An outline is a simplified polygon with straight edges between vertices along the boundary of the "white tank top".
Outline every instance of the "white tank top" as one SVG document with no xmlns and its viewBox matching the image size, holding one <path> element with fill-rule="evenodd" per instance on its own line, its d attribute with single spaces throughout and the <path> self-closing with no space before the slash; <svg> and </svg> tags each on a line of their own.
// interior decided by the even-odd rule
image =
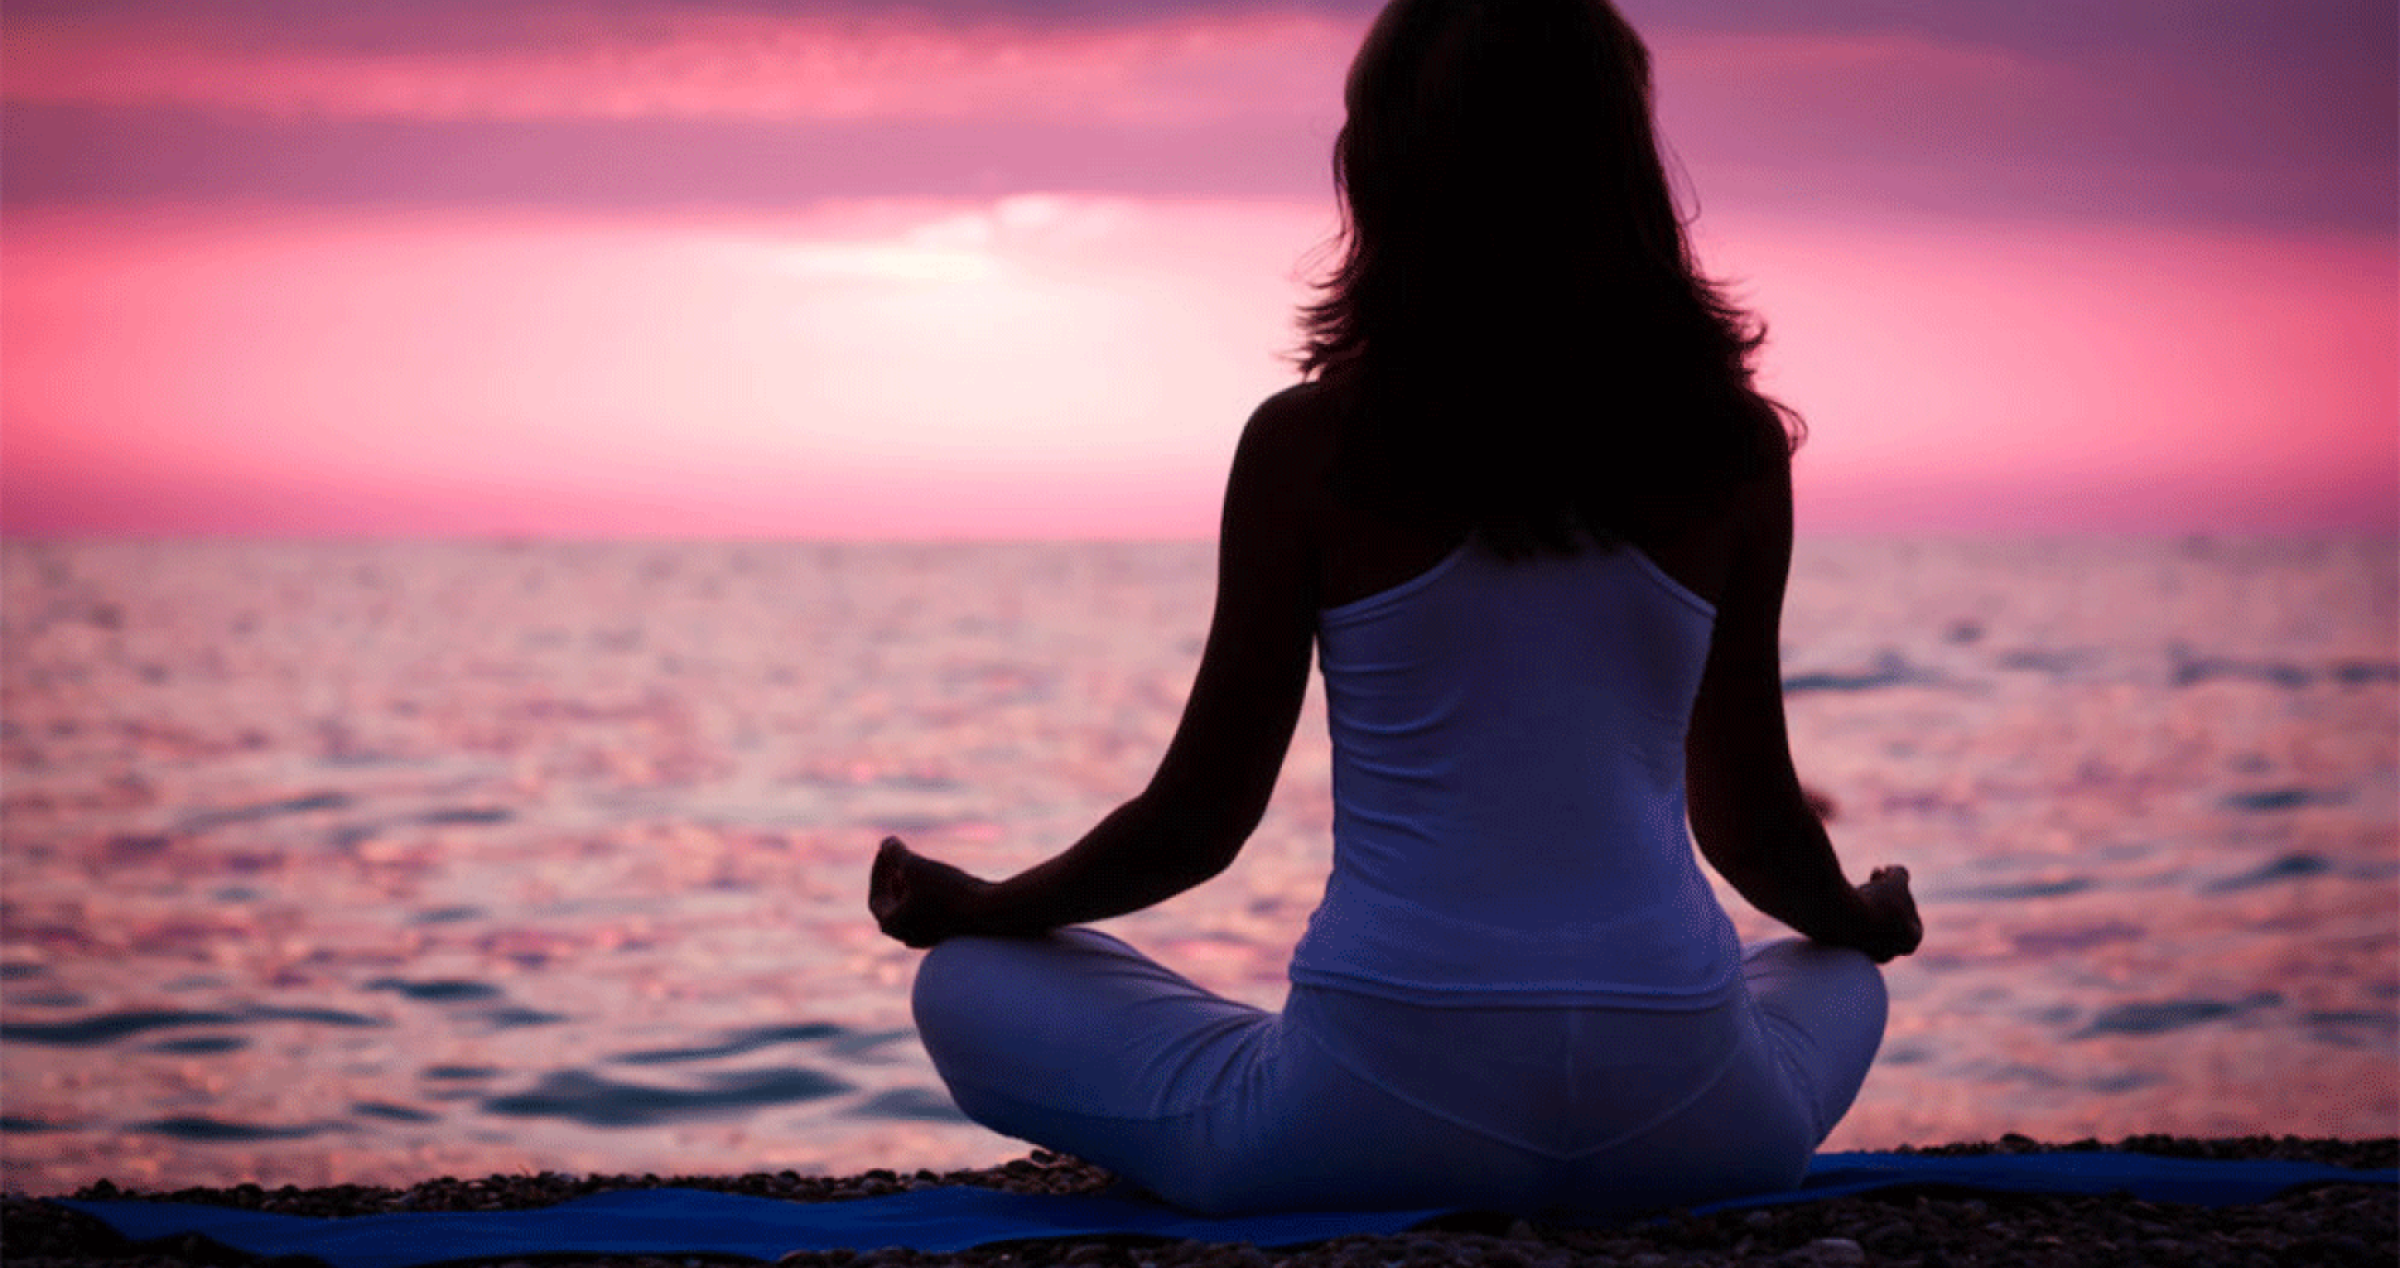
<svg viewBox="0 0 2400 1268">
<path fill-rule="evenodd" d="M 1423 574 L 1383 592 L 1320 612 L 1318 634 L 1333 751 L 1334 849 L 1332 877 L 1289 967 L 1293 983 L 1426 1003 L 1466 1006 L 1587 1005 L 1673 1009 L 1711 1006 L 1741 981 L 1738 937 L 1699 868 L 1685 823 L 1684 742 L 1716 612 L 1631 545 L 1508 561 L 1470 540 Z"/>
</svg>

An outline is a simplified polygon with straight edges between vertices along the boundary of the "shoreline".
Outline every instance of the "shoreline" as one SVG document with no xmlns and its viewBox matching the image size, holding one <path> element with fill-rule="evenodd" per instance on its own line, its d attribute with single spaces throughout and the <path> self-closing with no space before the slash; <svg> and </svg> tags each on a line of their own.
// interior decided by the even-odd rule
<svg viewBox="0 0 2400 1268">
<path fill-rule="evenodd" d="M 1664 1268 L 1689 1264 L 1914 1265 L 1918 1268 L 1978 1268 L 1982 1265 L 2095 1265 L 2137 1261 L 2196 1265 L 2389 1264 L 2400 1258 L 2400 1206 L 2388 1184 L 2307 1187 L 2252 1206 L 2205 1208 L 2114 1197 L 1985 1195 L 1964 1197 L 1904 1190 L 1697 1217 L 1678 1212 L 1645 1224 L 1597 1228 L 1540 1225 L 1498 1216 L 1464 1215 L 1392 1237 L 1353 1237 L 1273 1252 L 1247 1246 L 1116 1238 L 1023 1242 L 953 1253 L 898 1251 L 796 1253 L 782 1262 L 795 1265 L 1017 1265 L 1059 1262 L 1144 1268 L 1275 1264 L 1301 1268 L 1381 1268 L 1394 1262 L 1536 1268 L 1585 1263 Z M 805 1202 L 847 1200 L 946 1185 L 971 1185 L 1023 1192 L 1076 1193 L 1105 1189 L 1113 1177 L 1078 1160 L 1040 1150 L 998 1166 L 946 1172 L 871 1169 L 841 1177 L 789 1172 L 702 1176 L 534 1174 L 431 1178 L 404 1189 L 354 1185 L 309 1189 L 248 1184 L 142 1192 L 100 1180 L 62 1197 L 196 1202 L 315 1216 L 506 1209 L 541 1206 L 604 1191 L 673 1185 Z M 2400 1165 L 2400 1138 L 2182 1137 L 2160 1135 L 2050 1143 L 2012 1135 L 1991 1141 L 1904 1148 L 1893 1152 L 1941 1155 L 2109 1150 L 2189 1158 L 2280 1159 L 2384 1170 Z M 128 1247 L 93 1219 L 13 1191 L 0 1200 L 0 1243 L 10 1264 L 108 1264 L 128 1268 L 252 1262 L 212 1244 Z M 543 1261 L 615 1265 L 688 1264 L 698 1260 L 545 1257 Z"/>
</svg>

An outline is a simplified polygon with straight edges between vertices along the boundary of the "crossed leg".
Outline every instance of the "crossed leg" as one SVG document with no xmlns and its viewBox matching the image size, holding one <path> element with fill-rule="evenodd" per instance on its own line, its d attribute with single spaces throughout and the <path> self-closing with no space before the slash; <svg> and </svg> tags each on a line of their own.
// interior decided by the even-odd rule
<svg viewBox="0 0 2400 1268">
<path fill-rule="evenodd" d="M 1563 1206 L 1597 1213 L 1687 1201 L 1788 1182 L 1855 1096 L 1882 1032 L 1884 1000 L 1880 975 L 1865 957 L 1790 940 L 1751 949 L 1744 966 L 1756 1004 L 1748 1056 L 1684 1111 L 1596 1156 L 1564 1160 L 1426 1109 L 1346 1067 L 1286 1017 L 1220 998 L 1103 933 L 1068 928 L 1037 939 L 954 939 L 931 950 L 920 968 L 912 1000 L 923 1044 L 963 1112 L 990 1129 L 1087 1159 L 1189 1209 L 1220 1212 L 1308 1208 L 1476 1207 L 1532 1213 Z M 1465 1052 L 1458 1079 L 1493 1073 Z M 1458 1019 L 1471 1049 L 1472 1012 Z M 1612 1026 L 1639 1026 L 1640 1018 L 1614 1017 Z"/>
</svg>

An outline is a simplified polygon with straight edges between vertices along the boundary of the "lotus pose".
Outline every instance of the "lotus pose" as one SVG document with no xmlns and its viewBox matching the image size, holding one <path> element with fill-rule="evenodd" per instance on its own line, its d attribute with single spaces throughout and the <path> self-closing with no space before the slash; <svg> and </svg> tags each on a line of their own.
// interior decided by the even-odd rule
<svg viewBox="0 0 2400 1268">
<path fill-rule="evenodd" d="M 1606 0 L 1395 0 L 1377 18 L 1350 72 L 1335 167 L 1345 209 L 1344 255 L 1304 320 L 1303 381 L 1260 405 L 1241 437 L 1225 491 L 1213 625 L 1178 729 L 1149 785 L 1057 857 L 994 883 L 885 841 L 872 866 L 870 908 L 885 933 L 925 948 L 912 999 L 923 1042 L 962 1111 L 996 1131 L 1085 1158 L 1199 1212 L 1436 1206 L 1593 1217 L 1791 1185 L 1858 1092 L 1886 1024 L 1881 963 L 1915 950 L 1922 930 L 1901 868 L 1850 884 L 1793 770 L 1779 685 L 1778 624 L 1791 553 L 1794 417 L 1751 385 L 1762 330 L 1700 274 L 1671 197 L 1653 130 L 1647 52 Z M 1293 957 L 1280 1013 L 1221 999 L 1086 924 L 1151 906 L 1226 870 L 1262 816 L 1301 708 L 1313 650 L 1325 682 L 1333 758 L 1333 873 Z M 1743 947 L 1695 859 L 1698 850 L 1746 900 L 1803 936 Z"/>
</svg>

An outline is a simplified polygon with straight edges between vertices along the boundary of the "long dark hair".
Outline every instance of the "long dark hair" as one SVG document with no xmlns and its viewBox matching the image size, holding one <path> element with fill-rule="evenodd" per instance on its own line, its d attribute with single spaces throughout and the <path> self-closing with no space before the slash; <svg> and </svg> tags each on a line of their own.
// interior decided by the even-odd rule
<svg viewBox="0 0 2400 1268">
<path fill-rule="evenodd" d="M 1394 0 L 1379 17 L 1352 69 L 1334 167 L 1344 206 L 1340 262 L 1301 315 L 1307 343 L 1297 358 L 1306 376 L 1339 385 L 1345 405 L 1339 478 L 1377 500 L 1460 515 L 1503 544 L 1563 546 L 1700 515 L 1730 486 L 1787 459 L 1804 433 L 1799 418 L 1753 388 L 1751 361 L 1765 329 L 1700 272 L 1674 203 L 1653 128 L 1648 51 L 1607 0 Z"/>
</svg>

